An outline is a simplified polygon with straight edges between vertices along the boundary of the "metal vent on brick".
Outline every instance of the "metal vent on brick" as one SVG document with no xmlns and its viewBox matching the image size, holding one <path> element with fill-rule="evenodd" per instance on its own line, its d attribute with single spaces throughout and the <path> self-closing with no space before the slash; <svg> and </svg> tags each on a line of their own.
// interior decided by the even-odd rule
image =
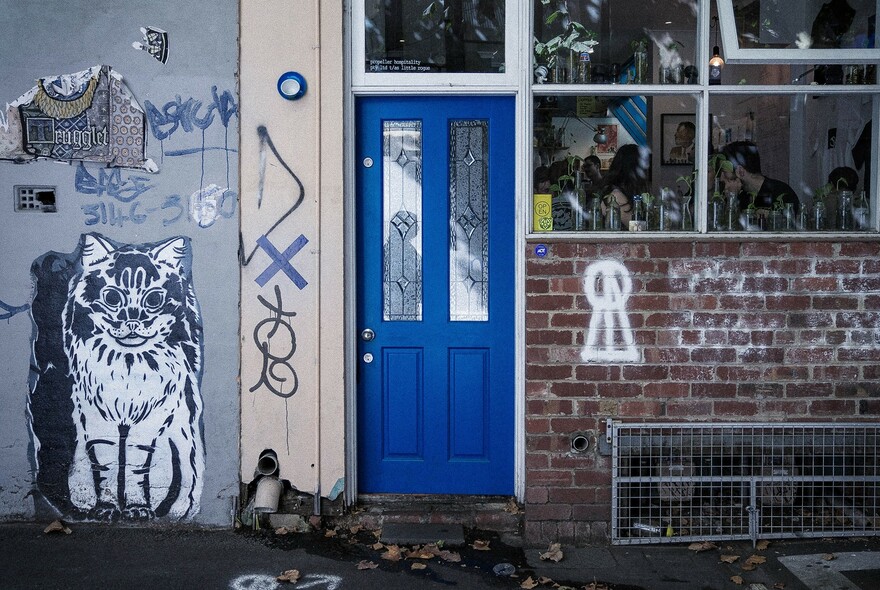
<svg viewBox="0 0 880 590">
<path fill-rule="evenodd" d="M 627 424 L 608 420 L 608 433 L 612 446 L 612 543 L 617 544 L 638 544 L 720 540 L 784 538 L 880 535 L 880 507 L 878 501 L 880 426 L 865 424 L 812 423 L 804 424 L 758 423 L 742 424 Z"/>
</svg>

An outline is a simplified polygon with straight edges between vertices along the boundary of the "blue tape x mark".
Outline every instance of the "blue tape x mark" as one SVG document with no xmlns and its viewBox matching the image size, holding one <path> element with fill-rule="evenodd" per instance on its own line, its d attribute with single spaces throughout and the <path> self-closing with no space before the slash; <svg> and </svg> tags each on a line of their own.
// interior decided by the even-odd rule
<svg viewBox="0 0 880 590">
<path fill-rule="evenodd" d="M 302 234 L 282 253 L 278 251 L 265 235 L 257 239 L 257 244 L 261 248 L 271 257 L 273 261 L 256 279 L 257 284 L 262 287 L 276 274 L 280 271 L 284 273 L 299 289 L 303 289 L 308 283 L 296 270 L 288 261 L 295 255 L 308 243 L 308 239 Z"/>
</svg>

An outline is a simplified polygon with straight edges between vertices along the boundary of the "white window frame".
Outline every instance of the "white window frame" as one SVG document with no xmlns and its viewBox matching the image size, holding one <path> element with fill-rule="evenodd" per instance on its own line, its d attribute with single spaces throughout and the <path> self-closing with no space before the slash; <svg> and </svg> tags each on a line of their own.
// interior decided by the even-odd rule
<svg viewBox="0 0 880 590">
<path fill-rule="evenodd" d="M 732 0 L 717 0 L 717 7 L 719 18 L 719 26 L 723 43 L 725 60 L 731 63 L 749 63 L 753 64 L 770 63 L 837 64 L 860 64 L 877 62 L 880 58 L 880 47 L 865 49 L 845 49 L 823 48 L 796 49 L 760 48 L 743 48 L 739 46 Z M 878 0 L 876 14 L 880 14 L 880 0 Z"/>
<path fill-rule="evenodd" d="M 385 72 L 377 73 L 365 71 L 365 30 L 364 26 L 365 0 L 352 0 L 351 63 L 351 79 L 353 87 L 400 87 L 405 86 L 409 88 L 446 87 L 454 86 L 460 89 L 464 87 L 511 87 L 517 84 L 520 66 L 520 53 L 518 45 L 521 27 L 525 26 L 520 18 L 521 11 L 518 0 L 505 0 L 505 71 L 501 73 L 433 73 Z"/>
</svg>

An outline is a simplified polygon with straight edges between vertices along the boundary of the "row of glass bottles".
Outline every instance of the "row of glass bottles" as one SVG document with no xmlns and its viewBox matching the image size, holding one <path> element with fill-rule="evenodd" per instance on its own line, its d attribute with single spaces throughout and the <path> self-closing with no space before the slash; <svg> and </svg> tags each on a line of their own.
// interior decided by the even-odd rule
<svg viewBox="0 0 880 590">
<path fill-rule="evenodd" d="M 725 199 L 717 198 L 710 199 L 708 211 L 708 226 L 710 231 L 839 231 L 855 231 L 870 229 L 870 213 L 864 190 L 854 203 L 852 191 L 840 191 L 835 210 L 829 211 L 824 201 L 818 199 L 812 207 L 803 204 L 796 213 L 793 203 L 785 203 L 782 209 L 776 209 L 765 215 L 754 209 L 740 210 L 738 196 L 734 193 L 728 193 Z"/>
</svg>

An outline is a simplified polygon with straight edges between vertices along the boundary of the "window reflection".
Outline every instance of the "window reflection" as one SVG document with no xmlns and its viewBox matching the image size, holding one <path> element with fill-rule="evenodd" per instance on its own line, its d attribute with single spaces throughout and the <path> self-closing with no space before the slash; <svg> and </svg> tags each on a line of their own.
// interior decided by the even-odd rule
<svg viewBox="0 0 880 590">
<path fill-rule="evenodd" d="M 366 71 L 376 73 L 487 73 L 504 71 L 505 0 L 365 0 L 365 39 Z"/>
</svg>

